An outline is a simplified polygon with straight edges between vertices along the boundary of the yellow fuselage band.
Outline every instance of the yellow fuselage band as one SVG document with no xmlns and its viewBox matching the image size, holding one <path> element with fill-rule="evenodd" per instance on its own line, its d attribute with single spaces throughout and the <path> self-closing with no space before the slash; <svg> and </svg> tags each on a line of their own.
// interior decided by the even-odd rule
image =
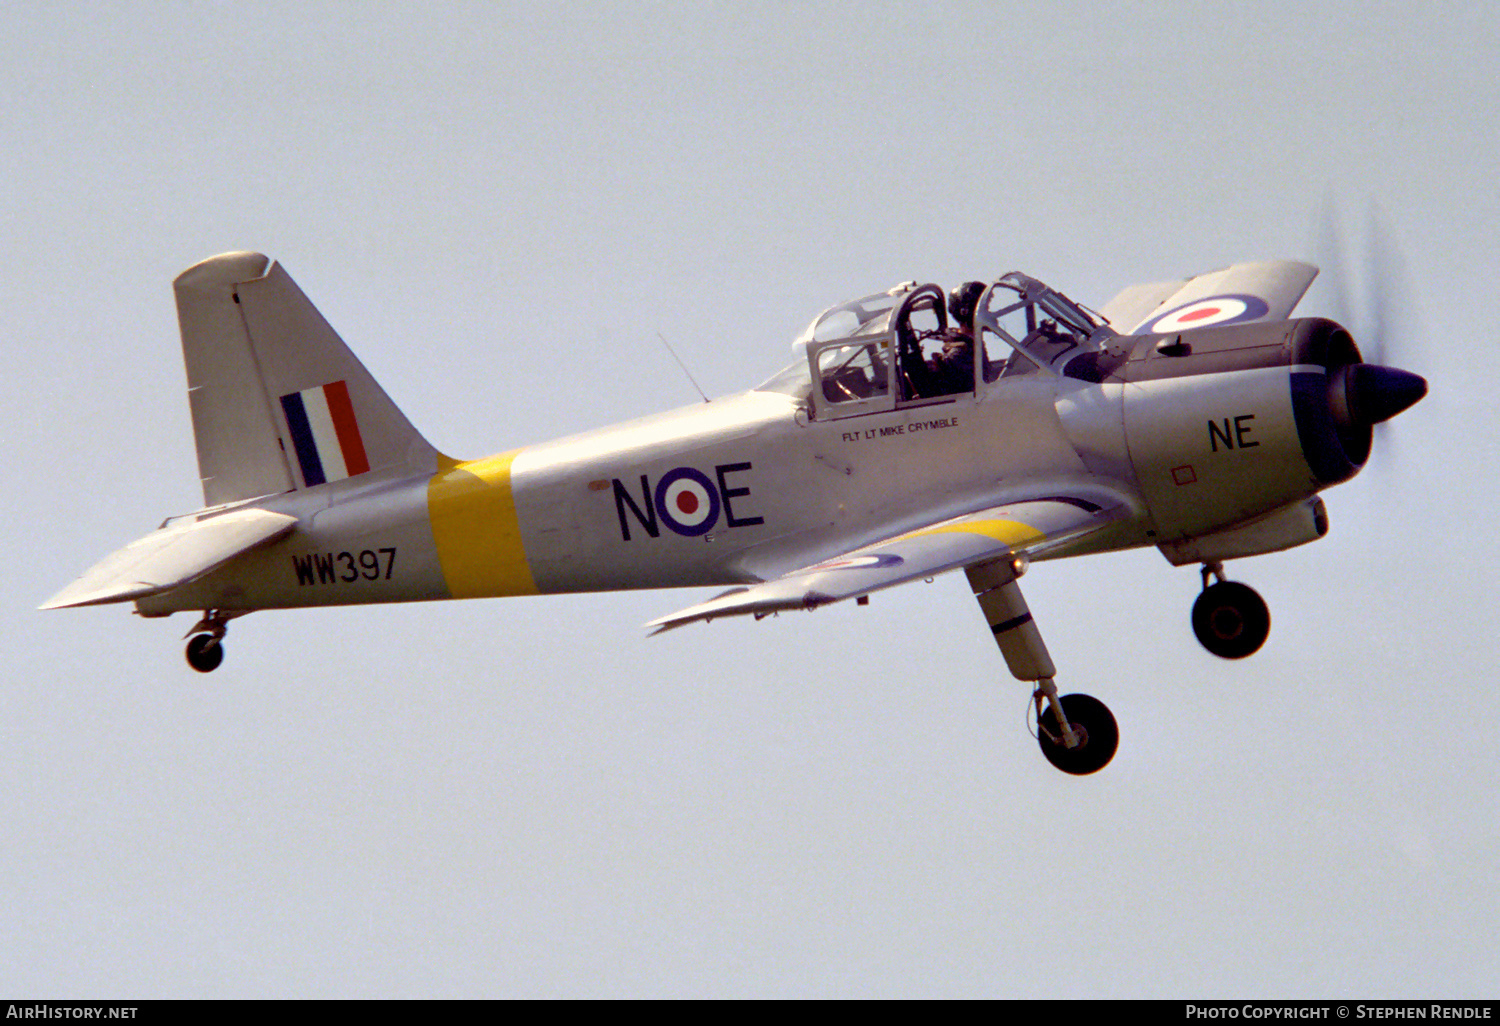
<svg viewBox="0 0 1500 1026">
<path fill-rule="evenodd" d="M 511 465 L 519 450 L 479 460 L 460 462 L 444 459 L 428 486 L 429 513 L 440 565 L 452 598 L 536 594 L 538 590 L 527 560 L 511 485 Z"/>
</svg>

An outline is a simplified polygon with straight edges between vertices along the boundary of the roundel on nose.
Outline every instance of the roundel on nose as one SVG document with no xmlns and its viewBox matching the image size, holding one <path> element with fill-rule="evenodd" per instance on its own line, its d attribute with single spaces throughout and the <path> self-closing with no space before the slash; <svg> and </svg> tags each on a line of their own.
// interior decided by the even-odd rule
<svg viewBox="0 0 1500 1026">
<path fill-rule="evenodd" d="M 655 492 L 654 499 L 658 515 L 670 530 L 685 536 L 697 536 L 705 534 L 713 528 L 719 518 L 721 503 L 717 490 L 707 476 L 693 468 L 681 467 L 670 471 L 659 479 Z"/>
</svg>

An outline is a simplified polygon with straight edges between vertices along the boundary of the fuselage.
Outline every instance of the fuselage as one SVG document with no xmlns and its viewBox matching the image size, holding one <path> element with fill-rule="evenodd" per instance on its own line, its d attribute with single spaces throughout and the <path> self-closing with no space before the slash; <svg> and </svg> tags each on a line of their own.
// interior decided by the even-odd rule
<svg viewBox="0 0 1500 1026">
<path fill-rule="evenodd" d="M 961 394 L 852 415 L 830 416 L 803 391 L 757 390 L 471 461 L 438 458 L 429 471 L 392 476 L 366 475 L 256 500 L 252 504 L 299 518 L 294 532 L 182 587 L 137 601 L 146 616 L 193 609 L 249 609 L 625 589 L 738 585 L 769 579 L 918 527 L 1010 502 L 1057 496 L 1126 511 L 1108 531 L 1092 535 L 1083 548 L 1060 547 L 1048 557 L 1157 544 L 1173 562 L 1206 561 L 1309 542 L 1327 529 L 1321 506 L 1306 500 L 1358 468 L 1329 469 L 1325 431 L 1333 361 L 1322 353 L 1342 331 L 1328 322 L 1305 321 L 1121 338 L 1056 374 L 1019 362 Z M 1276 513 L 1267 528 L 1242 529 Z"/>
<path fill-rule="evenodd" d="M 354 479 L 255 501 L 258 506 L 299 516 L 298 530 L 270 546 L 248 553 L 195 583 L 137 603 L 146 615 L 206 608 L 241 609 L 665 587 L 730 585 L 761 580 L 938 519 L 1013 499 L 1070 491 L 1129 501 L 1134 483 L 1091 472 L 1059 422 L 1056 378 L 1022 374 L 948 401 L 833 421 L 810 420 L 806 404 L 779 392 L 752 391 L 472 461 L 442 460 L 432 473 L 385 480 Z M 1148 519 L 1111 535 L 1111 548 L 1151 542 Z"/>
</svg>

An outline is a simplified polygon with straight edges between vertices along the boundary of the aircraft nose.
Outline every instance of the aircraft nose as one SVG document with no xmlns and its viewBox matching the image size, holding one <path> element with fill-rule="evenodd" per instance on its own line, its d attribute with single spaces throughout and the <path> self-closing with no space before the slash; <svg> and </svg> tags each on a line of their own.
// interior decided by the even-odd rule
<svg viewBox="0 0 1500 1026">
<path fill-rule="evenodd" d="M 1330 397 L 1336 418 L 1347 426 L 1358 425 L 1367 426 L 1386 421 L 1414 405 L 1428 393 L 1428 382 L 1419 375 L 1397 368 L 1361 363 L 1341 367 L 1331 382 Z"/>
</svg>

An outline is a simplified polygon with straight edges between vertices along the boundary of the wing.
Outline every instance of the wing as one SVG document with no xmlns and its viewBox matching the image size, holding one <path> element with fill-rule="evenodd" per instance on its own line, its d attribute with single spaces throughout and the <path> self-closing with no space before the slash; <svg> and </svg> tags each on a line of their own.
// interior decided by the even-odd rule
<svg viewBox="0 0 1500 1026">
<path fill-rule="evenodd" d="M 298 521 L 295 517 L 256 508 L 232 512 L 201 521 L 188 521 L 167 526 L 130 544 L 108 556 L 39 608 L 46 609 L 118 602 L 162 592 L 200 577 L 248 550 L 289 533 Z"/>
<path fill-rule="evenodd" d="M 893 537 L 789 573 L 777 579 L 728 591 L 710 600 L 648 623 L 657 633 L 699 620 L 709 621 L 717 617 L 750 614 L 760 616 L 785 610 L 811 609 L 1006 555 L 1039 555 L 1104 529 L 1126 514 L 1125 506 L 1104 507 L 1086 499 L 1058 496 L 1019 502 L 976 512 Z"/>
<path fill-rule="evenodd" d="M 1100 311 L 1116 330 L 1128 336 L 1222 323 L 1243 323 L 1259 320 L 1287 319 L 1318 273 L 1317 267 L 1290 259 L 1242 263 L 1180 281 L 1134 285 L 1121 292 Z"/>
</svg>

